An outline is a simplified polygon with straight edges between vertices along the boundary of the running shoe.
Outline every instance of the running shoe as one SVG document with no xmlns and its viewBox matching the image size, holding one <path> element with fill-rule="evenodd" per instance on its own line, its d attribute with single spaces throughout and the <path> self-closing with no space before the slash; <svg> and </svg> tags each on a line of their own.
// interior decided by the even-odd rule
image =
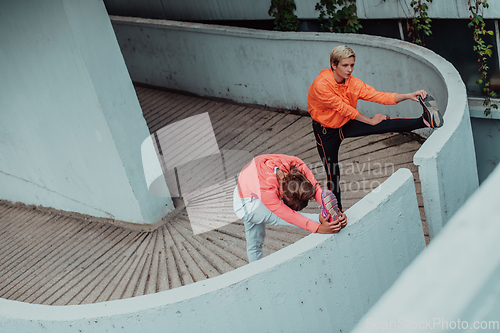
<svg viewBox="0 0 500 333">
<path fill-rule="evenodd" d="M 427 95 L 425 99 L 422 99 L 421 96 L 417 96 L 418 99 L 423 108 L 423 115 L 422 115 L 425 125 L 432 128 L 438 128 L 442 126 L 444 122 L 443 118 L 438 109 L 437 104 L 435 100 L 431 95 Z"/>
<path fill-rule="evenodd" d="M 321 215 L 324 219 L 328 214 L 332 217 L 331 218 L 332 221 L 337 219 L 337 216 L 340 216 L 340 212 L 338 208 L 338 203 L 335 195 L 329 190 L 324 190 L 322 194 L 322 198 Z"/>
</svg>

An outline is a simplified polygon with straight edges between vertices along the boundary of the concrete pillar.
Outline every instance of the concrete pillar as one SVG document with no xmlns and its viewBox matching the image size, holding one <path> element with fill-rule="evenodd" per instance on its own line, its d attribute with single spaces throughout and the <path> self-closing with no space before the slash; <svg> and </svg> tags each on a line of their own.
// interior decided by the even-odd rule
<svg viewBox="0 0 500 333">
<path fill-rule="evenodd" d="M 0 11 L 0 199 L 38 205 L 141 224 L 156 222 L 173 207 L 171 199 L 154 196 L 148 192 L 141 157 L 141 144 L 150 135 L 103 3 L 99 0 L 83 1 L 58 0 L 36 1 L 24 0 L 1 3 Z"/>
</svg>

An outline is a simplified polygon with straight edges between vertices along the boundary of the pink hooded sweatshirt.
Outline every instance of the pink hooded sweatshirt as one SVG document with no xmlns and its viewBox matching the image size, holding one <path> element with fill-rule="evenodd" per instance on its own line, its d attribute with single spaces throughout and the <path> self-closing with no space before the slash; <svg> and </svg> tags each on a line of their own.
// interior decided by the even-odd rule
<svg viewBox="0 0 500 333">
<path fill-rule="evenodd" d="M 318 184 L 312 173 L 302 160 L 297 157 L 279 154 L 267 154 L 256 157 L 243 168 L 238 179 L 238 191 L 240 198 L 254 197 L 260 199 L 263 204 L 273 213 L 285 221 L 312 232 L 317 232 L 320 224 L 303 216 L 290 208 L 281 201 L 279 195 L 279 183 L 274 171 L 276 166 L 284 172 L 290 172 L 290 163 L 293 163 L 298 170 L 302 172 L 313 185 Z M 315 200 L 321 205 L 321 200 L 322 190 L 320 186 L 316 186 Z"/>
</svg>

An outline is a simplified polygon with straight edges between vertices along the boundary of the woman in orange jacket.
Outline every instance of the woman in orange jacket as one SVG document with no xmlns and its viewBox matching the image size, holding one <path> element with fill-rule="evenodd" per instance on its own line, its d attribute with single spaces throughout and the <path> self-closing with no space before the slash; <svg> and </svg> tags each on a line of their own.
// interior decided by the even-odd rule
<svg viewBox="0 0 500 333">
<path fill-rule="evenodd" d="M 308 99 L 308 110 L 313 120 L 313 128 L 319 154 L 322 160 L 328 176 L 328 187 L 335 195 L 341 208 L 341 201 L 339 181 L 340 171 L 338 163 L 338 153 L 341 142 L 348 137 L 354 137 L 391 132 L 408 132 L 419 128 L 430 127 L 440 127 L 443 122 L 440 113 L 425 108 L 422 116 L 418 118 L 406 119 L 389 119 L 386 115 L 377 114 L 372 118 L 365 116 L 356 109 L 357 103 L 359 99 L 387 105 L 396 104 L 405 100 L 418 101 L 419 97 L 425 100 L 427 93 L 423 90 L 405 94 L 379 92 L 359 79 L 352 76 L 355 62 L 355 52 L 349 47 L 342 45 L 334 48 L 330 55 L 330 68 L 322 70 L 309 88 Z"/>
</svg>

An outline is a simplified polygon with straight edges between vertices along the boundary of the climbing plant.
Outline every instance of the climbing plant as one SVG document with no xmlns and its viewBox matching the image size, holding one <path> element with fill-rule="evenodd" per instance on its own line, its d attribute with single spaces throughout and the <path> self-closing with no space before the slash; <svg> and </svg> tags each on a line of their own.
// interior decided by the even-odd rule
<svg viewBox="0 0 500 333">
<path fill-rule="evenodd" d="M 497 95 L 490 87 L 490 82 L 487 80 L 489 67 L 487 63 L 487 59 L 492 56 L 493 50 L 492 51 L 493 45 L 487 45 L 483 38 L 486 35 L 494 35 L 493 31 L 485 29 L 485 23 L 483 17 L 483 9 L 489 7 L 487 0 L 468 0 L 468 4 L 471 15 L 470 16 L 470 22 L 468 26 L 473 29 L 473 36 L 475 43 L 474 50 L 478 56 L 478 70 L 481 75 L 476 81 L 477 84 L 483 87 L 482 90 L 487 94 L 483 104 L 486 107 L 484 111 L 485 115 L 489 115 L 492 108 L 498 109 L 498 105 L 492 103 L 491 98 L 497 97 Z"/>
<path fill-rule="evenodd" d="M 268 12 L 269 15 L 274 18 L 274 22 L 275 30 L 286 31 L 297 31 L 299 26 L 299 18 L 293 13 L 296 9 L 296 5 L 294 0 L 271 0 L 271 5 Z"/>
<path fill-rule="evenodd" d="M 326 31 L 344 33 L 357 33 L 362 27 L 356 13 L 356 0 L 320 0 L 320 2 L 316 4 L 315 9 L 320 11 L 319 18 L 322 30 Z"/>
<path fill-rule="evenodd" d="M 431 28 L 431 24 L 432 20 L 429 17 L 427 12 L 428 8 L 428 3 L 432 3 L 432 0 L 413 0 L 409 3 L 414 12 L 413 17 L 407 20 L 407 24 L 408 36 L 412 38 L 412 42 L 420 45 L 424 45 L 424 37 L 432 34 Z"/>
</svg>

